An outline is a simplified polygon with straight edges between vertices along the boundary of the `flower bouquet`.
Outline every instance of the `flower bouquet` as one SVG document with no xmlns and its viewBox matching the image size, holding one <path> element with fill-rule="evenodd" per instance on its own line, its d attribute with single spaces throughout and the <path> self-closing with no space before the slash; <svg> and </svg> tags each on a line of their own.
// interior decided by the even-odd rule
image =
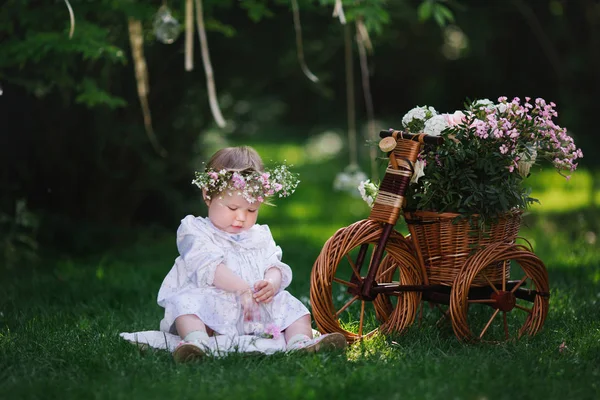
<svg viewBox="0 0 600 400">
<path fill-rule="evenodd" d="M 512 210 L 524 210 L 537 199 L 530 197 L 531 189 L 524 182 L 530 174 L 532 166 L 546 159 L 562 175 L 570 179 L 569 173 L 577 169 L 577 162 L 583 155 L 565 129 L 557 125 L 552 119 L 557 116 L 556 105 L 539 98 L 532 102 L 528 96 L 523 104 L 518 97 L 509 102 L 506 97 L 500 97 L 497 104 L 485 99 L 467 104 L 465 109 L 449 114 L 440 114 L 432 107 L 417 107 L 409 111 L 402 119 L 403 130 L 413 133 L 425 133 L 429 135 L 441 136 L 446 140 L 438 147 L 425 146 L 419 156 L 408 192 L 406 209 L 456 213 L 468 216 L 477 215 L 481 222 L 489 221 Z"/>
<path fill-rule="evenodd" d="M 281 330 L 274 322 L 269 312 L 264 304 L 256 302 L 252 300 L 245 307 L 241 306 L 242 299 L 240 301 L 240 321 L 241 329 L 238 330 L 246 335 L 251 335 L 263 339 L 277 339 L 282 335 Z"/>
<path fill-rule="evenodd" d="M 473 249 L 495 242 L 513 243 L 519 231 L 521 213 L 536 200 L 530 196 L 532 190 L 525 183 L 534 165 L 546 160 L 569 180 L 569 173 L 577 169 L 577 162 L 583 155 L 567 132 L 553 121 L 557 114 L 554 104 L 539 98 L 534 101 L 527 97 L 523 103 L 518 97 L 510 101 L 505 97 L 499 97 L 497 104 L 485 99 L 466 104 L 465 109 L 449 114 L 440 114 L 432 107 L 417 107 L 409 111 L 402 119 L 403 130 L 443 137 L 442 143 L 436 146 L 426 145 L 421 150 L 406 194 L 405 219 L 421 257 L 429 269 L 430 283 L 452 283 L 459 267 Z M 493 281 L 502 277 L 503 268 L 487 271 L 487 277 Z M 371 188 L 369 196 L 374 197 L 371 182 L 365 182 L 360 187 Z M 368 191 L 363 189 L 366 202 Z M 480 285 L 486 282 L 473 282 Z"/>
</svg>

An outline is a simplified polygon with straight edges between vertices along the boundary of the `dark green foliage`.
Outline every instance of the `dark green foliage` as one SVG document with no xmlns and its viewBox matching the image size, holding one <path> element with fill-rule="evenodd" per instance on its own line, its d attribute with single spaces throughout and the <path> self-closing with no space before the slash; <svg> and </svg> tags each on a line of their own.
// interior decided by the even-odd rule
<svg viewBox="0 0 600 400">
<path fill-rule="evenodd" d="M 524 209 L 536 199 L 530 198 L 531 189 L 522 183 L 523 179 L 519 174 L 510 172 L 506 167 L 504 157 L 498 157 L 497 144 L 483 141 L 465 141 L 459 134 L 456 138 L 462 142 L 457 143 L 451 140 L 446 140 L 443 145 L 431 150 L 435 162 L 429 162 L 425 169 L 425 175 L 411 191 L 409 206 L 421 210 L 428 210 L 469 214 L 478 214 L 488 218 L 496 217 L 514 208 Z"/>
</svg>

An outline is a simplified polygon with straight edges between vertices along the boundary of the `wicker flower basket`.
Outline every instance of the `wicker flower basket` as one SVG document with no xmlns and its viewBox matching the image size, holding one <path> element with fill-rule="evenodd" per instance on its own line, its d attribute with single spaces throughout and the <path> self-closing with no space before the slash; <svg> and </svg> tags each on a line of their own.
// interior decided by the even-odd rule
<svg viewBox="0 0 600 400">
<path fill-rule="evenodd" d="M 463 264 L 466 260 L 477 248 L 498 242 L 513 243 L 517 237 L 520 225 L 522 212 L 517 210 L 506 214 L 490 227 L 489 231 L 481 232 L 476 228 L 471 227 L 467 218 L 455 221 L 459 214 L 421 211 L 405 211 L 404 216 L 421 261 L 425 267 L 429 284 L 435 284 L 452 285 Z M 486 267 L 483 273 L 477 276 L 473 282 L 473 286 L 489 286 L 488 280 L 495 284 L 502 281 L 503 270 L 509 279 L 510 267 L 503 268 L 503 261 Z"/>
</svg>

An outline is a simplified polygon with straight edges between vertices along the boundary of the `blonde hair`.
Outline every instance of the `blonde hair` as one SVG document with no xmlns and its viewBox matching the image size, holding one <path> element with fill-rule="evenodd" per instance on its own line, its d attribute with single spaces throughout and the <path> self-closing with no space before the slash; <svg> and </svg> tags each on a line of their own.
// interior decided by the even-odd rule
<svg viewBox="0 0 600 400">
<path fill-rule="evenodd" d="M 246 146 L 240 146 L 238 147 L 230 147 L 221 149 L 214 154 L 208 162 L 206 169 L 207 171 L 211 169 L 217 171 L 224 170 L 242 172 L 251 172 L 255 171 L 260 173 L 264 172 L 264 164 L 259 154 L 252 147 Z"/>
</svg>

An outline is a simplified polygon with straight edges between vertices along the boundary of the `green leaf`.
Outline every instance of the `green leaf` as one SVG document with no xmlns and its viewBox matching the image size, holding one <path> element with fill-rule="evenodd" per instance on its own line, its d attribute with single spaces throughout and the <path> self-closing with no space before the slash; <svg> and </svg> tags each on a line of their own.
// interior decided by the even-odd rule
<svg viewBox="0 0 600 400">
<path fill-rule="evenodd" d="M 249 18 L 254 22 L 258 22 L 264 18 L 274 16 L 273 12 L 269 9 L 265 3 L 258 0 L 243 0 L 239 2 L 241 7 L 247 10 Z"/>
<path fill-rule="evenodd" d="M 107 106 L 111 109 L 127 106 L 127 102 L 123 99 L 119 97 L 113 96 L 107 92 L 99 88 L 93 80 L 86 77 L 78 87 L 80 94 L 75 98 L 76 103 L 84 104 L 91 108 L 99 105 L 103 105 Z"/>
<path fill-rule="evenodd" d="M 423 22 L 427 20 L 431 17 L 433 8 L 433 2 L 429 0 L 425 0 L 418 8 L 418 13 L 419 21 Z"/>
<path fill-rule="evenodd" d="M 442 4 L 436 4 L 436 11 L 440 13 L 444 18 L 446 20 L 449 22 L 453 23 L 456 21 L 452 12 L 449 8 Z"/>
<path fill-rule="evenodd" d="M 229 38 L 235 36 L 236 32 L 235 28 L 231 25 L 225 24 L 215 19 L 211 18 L 206 20 L 205 25 L 207 30 L 212 31 L 219 32 L 223 34 L 224 36 Z"/>
</svg>

